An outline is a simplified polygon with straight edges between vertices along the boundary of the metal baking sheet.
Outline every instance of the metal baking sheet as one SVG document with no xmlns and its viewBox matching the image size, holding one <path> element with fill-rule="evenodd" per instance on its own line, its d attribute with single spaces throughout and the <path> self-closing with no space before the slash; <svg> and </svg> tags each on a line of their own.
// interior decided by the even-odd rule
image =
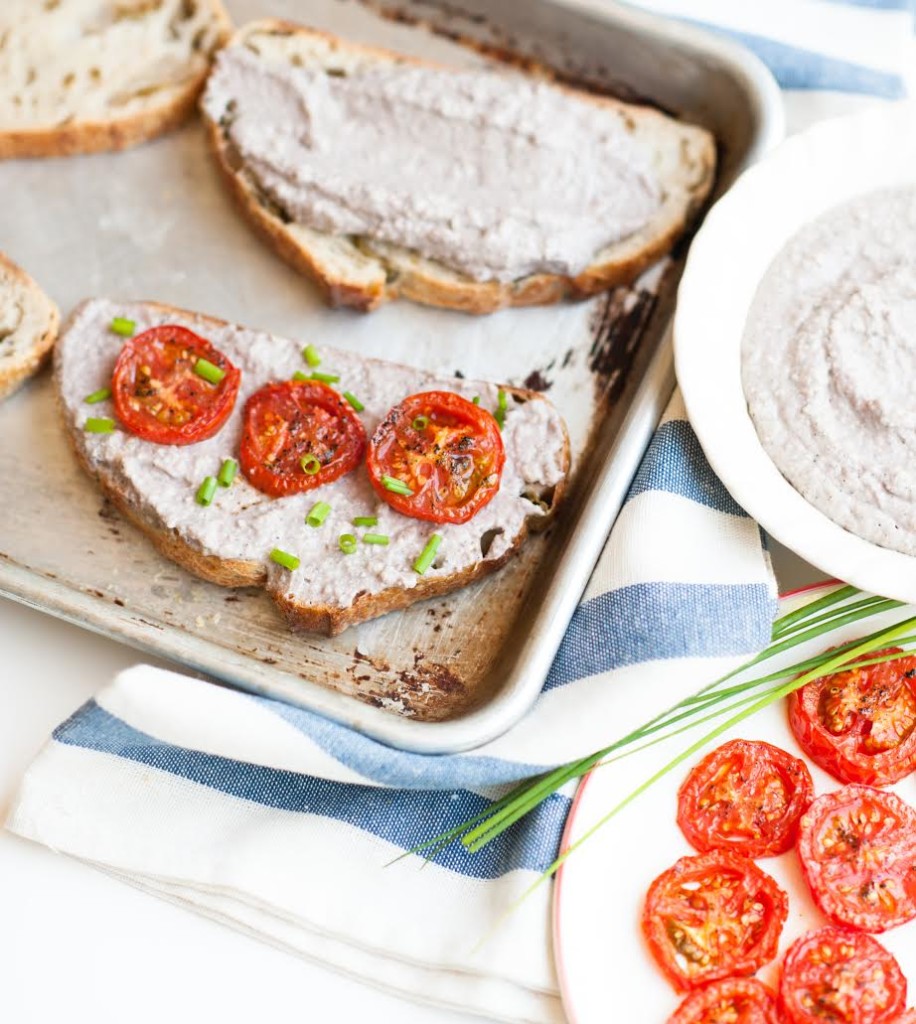
<svg viewBox="0 0 916 1024">
<path fill-rule="evenodd" d="M 75 464 L 56 413 L 49 374 L 45 373 L 0 407 L 0 593 L 235 685 L 302 704 L 401 748 L 440 753 L 477 746 L 508 728 L 535 699 L 674 380 L 666 334 L 685 245 L 634 285 L 584 303 L 502 312 L 482 318 L 395 302 L 369 315 L 325 308 L 313 286 L 282 263 L 243 223 L 216 175 L 198 122 L 176 133 L 127 153 L 0 164 L 0 246 L 31 272 L 67 314 L 86 295 L 159 300 L 328 346 L 343 347 L 448 373 L 505 381 L 545 390 L 568 420 L 574 455 L 573 486 L 556 524 L 500 573 L 444 599 L 425 602 L 328 638 L 289 633 L 268 596 L 257 590 L 229 591 L 200 581 L 163 558 L 109 506 Z M 387 17 L 358 3 L 228 0 L 236 23 L 267 14 L 301 19 L 346 37 L 450 62 L 482 61 L 486 53 L 456 44 L 455 35 L 549 64 L 570 80 L 644 100 L 711 128 L 721 144 L 720 188 L 782 132 L 780 99 L 768 74 L 742 51 L 691 30 L 673 32 L 664 22 L 614 6 L 537 0 L 475 0 L 375 4 Z"/>
</svg>

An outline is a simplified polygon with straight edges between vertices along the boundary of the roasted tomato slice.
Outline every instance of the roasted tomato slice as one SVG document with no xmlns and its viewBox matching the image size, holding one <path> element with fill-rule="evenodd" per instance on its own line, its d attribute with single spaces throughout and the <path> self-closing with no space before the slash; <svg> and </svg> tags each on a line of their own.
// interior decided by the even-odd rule
<svg viewBox="0 0 916 1024">
<path fill-rule="evenodd" d="M 732 975 L 750 975 L 774 958 L 788 906 L 787 897 L 774 880 L 747 859 L 722 851 L 684 858 L 655 880 L 649 890 L 643 914 L 643 931 L 656 961 L 676 988 L 683 990 Z"/>
<path fill-rule="evenodd" d="M 798 850 L 805 878 L 820 909 L 834 923 L 872 932 L 880 932 L 916 918 L 916 811 L 893 793 L 862 786 L 847 786 L 816 799 L 802 818 L 799 831 Z"/>
<path fill-rule="evenodd" d="M 240 445 L 240 463 L 247 480 L 259 490 L 275 498 L 310 490 L 335 480 L 354 469 L 364 454 L 366 442 L 365 429 L 349 403 L 337 392 L 323 383 L 312 381 L 289 381 L 265 385 L 249 397 L 244 409 L 242 439 Z"/>
<path fill-rule="evenodd" d="M 800 746 L 817 764 L 843 782 L 886 786 L 916 770 L 916 655 L 856 669 L 851 669 L 813 681 L 792 694 L 789 699 L 789 722 Z M 866 656 L 870 659 L 901 651 L 895 647 Z"/>
<path fill-rule="evenodd" d="M 713 751 L 692 770 L 680 789 L 677 820 L 687 840 L 700 852 L 720 849 L 753 858 L 780 855 L 794 845 L 799 819 L 813 798 L 813 782 L 805 764 L 779 748 L 766 743 L 739 739 L 724 744 Z"/>
<path fill-rule="evenodd" d="M 227 358 L 205 339 L 182 326 L 162 324 L 126 340 L 116 362 L 112 380 L 112 399 L 118 419 L 128 431 L 146 440 L 161 444 L 176 445 L 192 444 L 213 436 L 222 426 L 232 412 L 240 385 L 241 373 Z M 215 383 L 194 371 L 202 358 L 223 376 Z"/>
<path fill-rule="evenodd" d="M 803 936 L 790 947 L 785 957 L 780 984 L 780 1004 L 790 1024 L 896 1024 L 905 1007 L 907 983 L 896 959 L 871 936 L 841 928 L 827 927 Z"/>
<path fill-rule="evenodd" d="M 391 409 L 375 431 L 370 441 L 367 462 L 371 482 L 378 495 L 401 514 L 438 523 L 463 523 L 469 520 L 497 494 L 505 456 L 499 428 L 492 414 L 452 392 L 434 391 L 410 396 Z M 397 488 L 391 481 L 404 485 Z"/>
<path fill-rule="evenodd" d="M 775 997 L 768 988 L 754 978 L 728 978 L 720 981 L 713 982 L 691 993 L 669 1020 L 667 1024 L 780 1024 Z"/>
</svg>

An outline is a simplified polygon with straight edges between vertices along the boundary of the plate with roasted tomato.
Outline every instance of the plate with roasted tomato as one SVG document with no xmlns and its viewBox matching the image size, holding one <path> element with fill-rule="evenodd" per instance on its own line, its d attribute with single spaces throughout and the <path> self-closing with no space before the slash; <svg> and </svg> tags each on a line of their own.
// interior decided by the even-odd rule
<svg viewBox="0 0 916 1024">
<path fill-rule="evenodd" d="M 559 870 L 555 891 L 554 942 L 562 998 L 570 1024 L 825 1024 L 915 1024 L 916 1008 L 916 653 L 891 646 L 854 662 L 855 667 L 815 679 L 720 735 L 668 772 L 588 837 Z M 650 778 L 695 740 L 682 735 L 591 771 L 578 788 L 563 840 L 564 850 L 588 834 L 643 781 Z M 863 625 L 842 625 L 795 651 L 799 660 L 859 637 Z M 783 599 L 783 611 L 820 596 L 814 588 Z M 869 631 L 883 627 L 879 616 L 869 623 Z"/>
</svg>

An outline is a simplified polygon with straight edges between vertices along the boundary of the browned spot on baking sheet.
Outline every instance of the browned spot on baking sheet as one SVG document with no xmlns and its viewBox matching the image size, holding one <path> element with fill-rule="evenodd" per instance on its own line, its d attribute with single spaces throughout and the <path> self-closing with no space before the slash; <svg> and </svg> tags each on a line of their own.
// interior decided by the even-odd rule
<svg viewBox="0 0 916 1024">
<path fill-rule="evenodd" d="M 642 336 L 656 305 L 657 296 L 647 291 L 628 288 L 617 288 L 609 292 L 597 303 L 592 327 L 593 341 L 589 354 L 589 367 L 601 380 L 601 386 L 608 400 L 612 402 L 619 398 L 627 381 Z"/>
<path fill-rule="evenodd" d="M 530 390 L 541 392 L 549 390 L 553 382 L 547 378 L 541 370 L 535 369 L 524 379 L 524 387 Z"/>
</svg>

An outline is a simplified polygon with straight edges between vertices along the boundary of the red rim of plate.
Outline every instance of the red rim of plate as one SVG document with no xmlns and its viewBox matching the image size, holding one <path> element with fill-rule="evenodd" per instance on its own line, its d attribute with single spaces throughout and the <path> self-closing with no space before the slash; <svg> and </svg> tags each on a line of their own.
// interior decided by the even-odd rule
<svg viewBox="0 0 916 1024">
<path fill-rule="evenodd" d="M 555 963 L 562 1005 L 569 1024 L 578 1024 L 569 992 L 563 957 L 563 947 L 561 941 L 561 933 L 563 877 L 567 865 L 563 865 L 559 869 L 556 876 L 553 895 L 552 936 Z M 595 769 L 583 777 L 575 793 L 566 821 L 560 843 L 560 856 L 568 848 L 572 829 L 582 797 Z M 832 579 L 809 584 L 779 595 L 779 600 L 783 601 L 809 592 L 841 585 L 843 581 Z"/>
</svg>

